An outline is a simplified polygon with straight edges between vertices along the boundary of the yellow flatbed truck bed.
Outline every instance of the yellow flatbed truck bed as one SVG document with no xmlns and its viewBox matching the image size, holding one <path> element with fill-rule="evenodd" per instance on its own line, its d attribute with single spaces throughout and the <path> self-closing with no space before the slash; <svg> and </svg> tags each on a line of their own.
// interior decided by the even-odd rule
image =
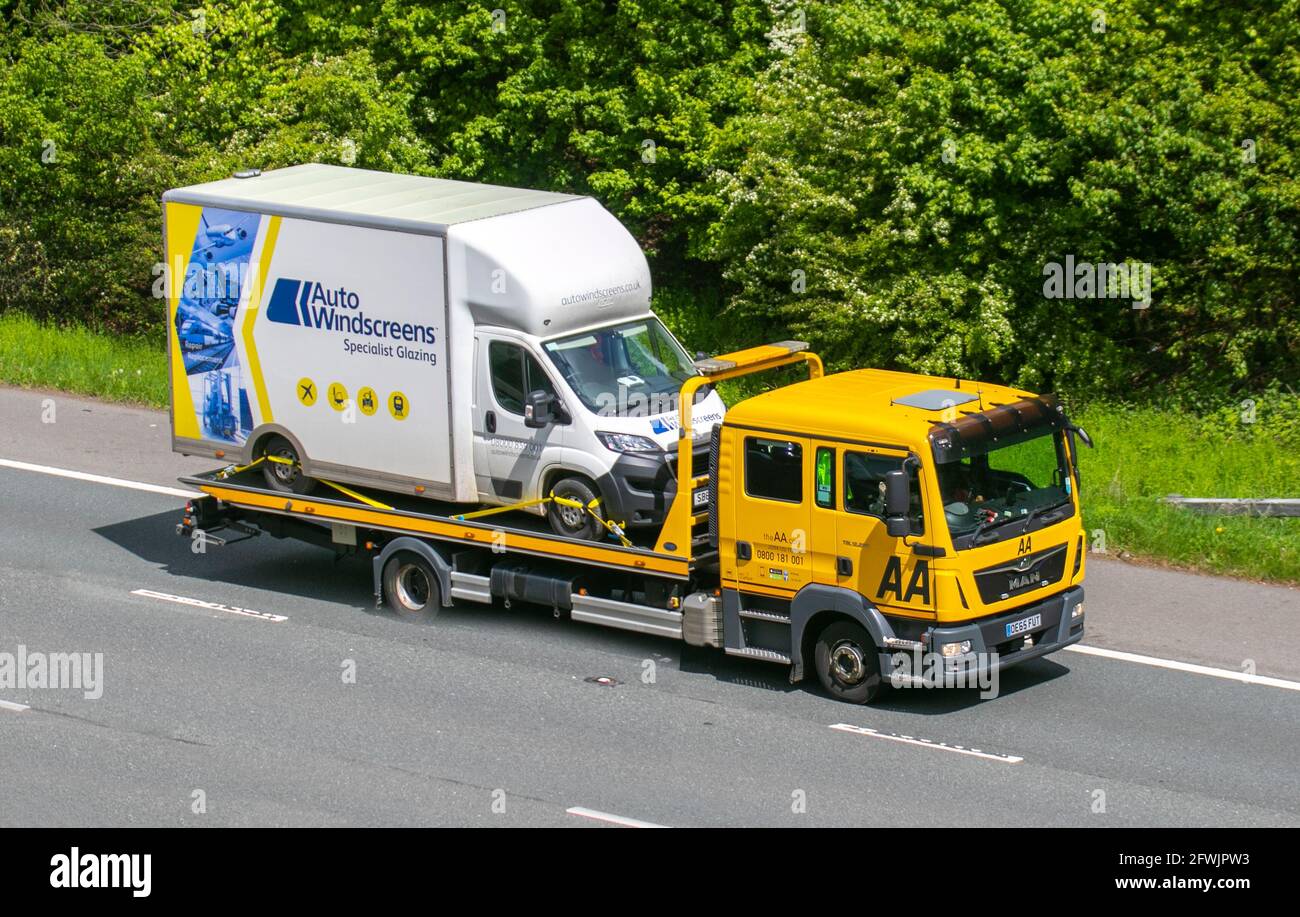
<svg viewBox="0 0 1300 917">
<path fill-rule="evenodd" d="M 652 545 L 635 543 L 627 547 L 612 540 L 593 542 L 557 536 L 538 517 L 518 511 L 475 519 L 465 508 L 414 497 L 359 488 L 306 495 L 287 494 L 267 489 L 259 471 L 247 470 L 228 475 L 221 469 L 198 475 L 184 477 L 180 480 L 232 508 L 250 513 L 275 515 L 325 526 L 349 540 L 353 536 L 349 530 L 430 538 L 455 546 L 488 548 L 499 554 L 508 553 L 597 565 L 609 569 L 687 579 L 695 567 L 715 561 L 716 551 L 690 557 L 657 553 Z M 335 542 L 341 547 L 351 547 L 355 541 Z"/>
</svg>

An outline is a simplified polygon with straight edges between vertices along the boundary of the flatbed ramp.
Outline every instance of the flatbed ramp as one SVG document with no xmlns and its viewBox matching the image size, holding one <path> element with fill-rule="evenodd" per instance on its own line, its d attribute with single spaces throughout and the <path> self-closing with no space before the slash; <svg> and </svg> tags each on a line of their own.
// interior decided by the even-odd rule
<svg viewBox="0 0 1300 917">
<path fill-rule="evenodd" d="M 655 552 L 653 546 L 638 544 L 626 547 L 613 541 L 591 542 L 559 536 L 550 531 L 543 519 L 521 511 L 503 513 L 479 519 L 457 519 L 473 509 L 427 499 L 360 488 L 333 491 L 322 481 L 315 492 L 306 495 L 288 494 L 267 488 L 259 468 L 229 473 L 226 468 L 200 474 L 181 477 L 181 481 L 228 506 L 256 514 L 280 516 L 325 527 L 342 526 L 356 530 L 422 537 L 467 547 L 482 547 L 499 554 L 521 554 L 560 561 L 584 563 L 603 568 L 687 580 L 698 568 L 709 565 L 717 556 L 710 552 L 684 557 Z M 240 521 L 236 513 L 229 521 Z"/>
</svg>

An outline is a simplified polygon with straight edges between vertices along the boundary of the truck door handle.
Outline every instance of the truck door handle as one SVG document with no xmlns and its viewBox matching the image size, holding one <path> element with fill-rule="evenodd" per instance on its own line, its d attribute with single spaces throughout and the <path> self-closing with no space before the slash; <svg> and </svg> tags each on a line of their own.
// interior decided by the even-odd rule
<svg viewBox="0 0 1300 917">
<path fill-rule="evenodd" d="M 752 551 L 750 543 L 743 541 L 736 541 L 735 547 L 737 560 L 749 560 L 752 556 Z"/>
<path fill-rule="evenodd" d="M 853 569 L 853 564 L 850 558 L 837 555 L 836 562 L 837 575 L 841 577 L 848 577 L 852 575 Z"/>
<path fill-rule="evenodd" d="M 495 433 L 497 429 L 495 412 L 490 410 L 486 413 L 485 420 L 485 427 L 488 433 Z"/>
</svg>

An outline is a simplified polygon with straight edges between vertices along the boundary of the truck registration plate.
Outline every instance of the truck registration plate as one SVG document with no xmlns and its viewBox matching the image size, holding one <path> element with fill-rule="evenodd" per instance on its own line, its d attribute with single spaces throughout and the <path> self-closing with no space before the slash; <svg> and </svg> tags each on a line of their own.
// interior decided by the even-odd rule
<svg viewBox="0 0 1300 917">
<path fill-rule="evenodd" d="M 708 505 L 709 490 L 700 490 L 693 493 L 693 506 L 697 509 Z"/>
<path fill-rule="evenodd" d="M 1042 622 L 1042 618 L 1041 614 L 1036 614 L 1031 616 L 1005 625 L 1006 636 L 1011 637 L 1028 632 L 1040 626 Z"/>
</svg>

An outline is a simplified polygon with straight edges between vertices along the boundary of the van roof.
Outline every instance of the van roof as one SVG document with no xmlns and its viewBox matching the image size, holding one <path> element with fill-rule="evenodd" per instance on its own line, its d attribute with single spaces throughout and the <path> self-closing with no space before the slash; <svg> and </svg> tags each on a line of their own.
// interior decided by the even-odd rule
<svg viewBox="0 0 1300 917">
<path fill-rule="evenodd" d="M 728 410 L 724 424 L 791 434 L 915 448 L 921 447 L 936 422 L 950 423 L 974 411 L 982 411 L 999 404 L 1016 402 L 1030 394 L 1014 388 L 945 377 L 936 377 L 876 369 L 865 369 L 838 373 L 777 388 L 742 401 Z"/>
<path fill-rule="evenodd" d="M 233 177 L 164 192 L 163 201 L 216 207 L 438 235 L 444 235 L 449 226 L 581 199 L 582 196 L 383 172 L 321 164 L 306 164 L 268 171 L 245 178 Z"/>
</svg>

